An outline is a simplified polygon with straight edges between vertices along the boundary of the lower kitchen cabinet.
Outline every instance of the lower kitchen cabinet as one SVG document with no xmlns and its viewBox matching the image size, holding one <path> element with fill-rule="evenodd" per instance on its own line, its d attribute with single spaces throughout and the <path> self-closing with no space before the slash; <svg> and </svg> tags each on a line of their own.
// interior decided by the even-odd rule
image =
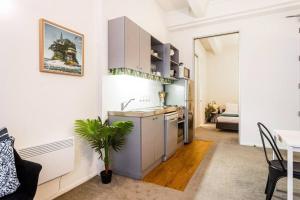
<svg viewBox="0 0 300 200">
<path fill-rule="evenodd" d="M 111 154 L 111 168 L 115 173 L 137 179 L 142 179 L 147 173 L 161 162 L 164 152 L 164 119 L 163 115 L 158 115 L 154 116 L 140 118 L 138 117 L 111 116 L 109 116 L 109 122 L 118 121 L 132 121 L 134 125 L 133 131 L 127 136 L 126 142 L 121 151 L 117 152 L 112 151 Z"/>
<path fill-rule="evenodd" d="M 158 115 L 160 116 L 153 116 L 141 118 L 141 140 L 142 162 L 142 170 L 145 170 L 158 160 L 161 159 L 164 153 L 164 122 L 163 115 Z"/>
</svg>

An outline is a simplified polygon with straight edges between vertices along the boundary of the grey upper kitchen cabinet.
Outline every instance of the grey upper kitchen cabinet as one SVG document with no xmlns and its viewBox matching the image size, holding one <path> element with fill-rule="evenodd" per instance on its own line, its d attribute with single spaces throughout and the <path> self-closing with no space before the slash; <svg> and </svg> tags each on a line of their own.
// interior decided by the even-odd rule
<svg viewBox="0 0 300 200">
<path fill-rule="evenodd" d="M 154 115 L 156 116 L 142 117 L 143 118 L 137 117 L 111 116 L 109 116 L 109 122 L 118 121 L 132 121 L 134 125 L 133 131 L 127 136 L 125 144 L 122 149 L 118 152 L 111 151 L 112 164 L 111 168 L 115 173 L 137 179 L 141 179 L 151 170 L 160 163 L 162 162 L 162 158 L 164 153 L 164 119 L 163 115 Z"/>
<path fill-rule="evenodd" d="M 135 70 L 139 69 L 139 37 L 140 31 L 138 26 L 133 22 L 126 17 L 121 17 L 111 20 L 109 20 L 108 25 L 108 64 L 109 68 L 130 68 Z"/>
<path fill-rule="evenodd" d="M 147 32 L 141 28 L 140 29 L 140 55 L 140 67 L 142 71 L 147 73 L 151 73 L 151 35 Z"/>
<path fill-rule="evenodd" d="M 125 36 L 125 46 L 124 50 L 125 58 L 125 67 L 130 68 L 135 68 L 140 69 L 139 52 L 140 48 L 139 44 L 140 30 L 139 26 L 127 18 L 126 17 L 124 18 L 125 24 L 125 32 L 124 30 Z"/>
<path fill-rule="evenodd" d="M 128 68 L 136 70 L 150 73 L 151 63 L 151 38 L 150 34 L 145 31 L 127 17 L 120 17 L 115 19 L 109 20 L 108 25 L 108 68 Z"/>
</svg>

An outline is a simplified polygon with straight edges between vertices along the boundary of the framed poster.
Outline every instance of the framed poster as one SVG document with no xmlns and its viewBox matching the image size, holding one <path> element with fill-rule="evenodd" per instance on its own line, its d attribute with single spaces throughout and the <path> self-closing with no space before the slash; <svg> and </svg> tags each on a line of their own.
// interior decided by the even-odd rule
<svg viewBox="0 0 300 200">
<path fill-rule="evenodd" d="M 78 76 L 83 76 L 84 72 L 84 35 L 72 30 L 44 19 L 40 19 L 40 71 L 43 72 L 71 75 Z"/>
</svg>

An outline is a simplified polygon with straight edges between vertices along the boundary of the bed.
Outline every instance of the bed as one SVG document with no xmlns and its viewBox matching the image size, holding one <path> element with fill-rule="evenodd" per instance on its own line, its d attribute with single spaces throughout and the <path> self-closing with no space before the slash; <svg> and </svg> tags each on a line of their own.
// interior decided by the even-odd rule
<svg viewBox="0 0 300 200">
<path fill-rule="evenodd" d="M 216 127 L 217 129 L 234 131 L 238 131 L 239 129 L 239 119 L 238 108 L 238 104 L 235 104 L 227 103 L 225 112 L 224 112 L 217 117 Z"/>
</svg>

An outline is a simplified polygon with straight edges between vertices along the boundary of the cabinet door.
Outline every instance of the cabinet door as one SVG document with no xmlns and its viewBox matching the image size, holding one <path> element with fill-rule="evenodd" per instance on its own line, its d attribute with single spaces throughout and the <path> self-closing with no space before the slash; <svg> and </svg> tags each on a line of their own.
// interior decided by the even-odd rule
<svg viewBox="0 0 300 200">
<path fill-rule="evenodd" d="M 141 128 L 142 136 L 141 134 L 142 140 L 141 138 L 142 142 L 142 170 L 145 170 L 155 162 L 155 148 L 154 144 L 155 132 L 155 125 L 154 120 L 155 122 L 155 116 L 150 116 L 152 117 L 148 117 L 142 118 L 141 123 Z"/>
<path fill-rule="evenodd" d="M 164 116 L 162 115 L 158 115 L 160 116 L 156 116 L 155 123 L 154 128 L 155 126 L 155 136 L 154 140 L 155 148 L 155 160 L 157 160 L 161 158 L 164 154 L 164 139 L 165 141 L 164 134 Z"/>
<path fill-rule="evenodd" d="M 140 178 L 141 170 L 141 160 L 140 162 L 141 154 L 141 144 L 140 142 L 141 140 L 140 123 L 141 125 L 140 118 L 132 117 L 110 116 L 109 117 L 109 122 L 111 123 L 115 121 L 129 121 L 133 122 L 134 126 L 133 129 L 130 134 L 126 136 L 125 143 L 121 150 L 117 152 L 115 151 L 111 151 L 111 161 L 112 159 L 111 167 L 113 171 L 117 172 L 122 175 L 130 176 L 130 177 L 138 179 Z"/>
<path fill-rule="evenodd" d="M 127 18 L 125 16 L 125 67 L 137 70 L 140 68 L 139 57 L 139 43 L 140 27 L 136 24 Z"/>
<path fill-rule="evenodd" d="M 125 50 L 125 43 L 124 39 L 125 25 L 124 17 L 120 17 L 122 18 L 118 18 L 111 20 L 109 20 L 108 25 L 108 67 L 111 68 L 124 68 L 125 56 L 124 52 Z"/>
<path fill-rule="evenodd" d="M 151 71 L 151 35 L 147 32 L 141 28 L 140 29 L 140 64 L 140 68 L 143 72 L 150 73 Z"/>
</svg>

